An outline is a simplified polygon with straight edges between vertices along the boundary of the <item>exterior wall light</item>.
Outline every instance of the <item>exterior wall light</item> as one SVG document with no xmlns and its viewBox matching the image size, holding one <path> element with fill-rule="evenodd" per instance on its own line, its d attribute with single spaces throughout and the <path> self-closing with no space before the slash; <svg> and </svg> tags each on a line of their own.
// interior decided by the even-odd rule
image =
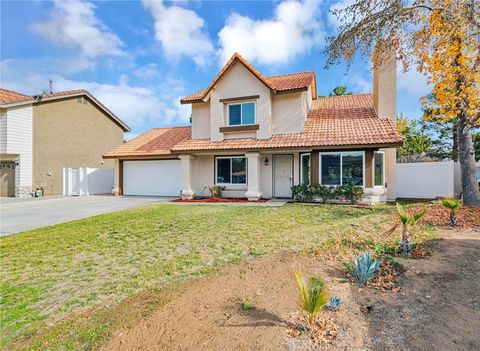
<svg viewBox="0 0 480 351">
<path fill-rule="evenodd" d="M 268 158 L 265 158 L 264 163 L 265 166 L 268 166 L 269 161 Z"/>
</svg>

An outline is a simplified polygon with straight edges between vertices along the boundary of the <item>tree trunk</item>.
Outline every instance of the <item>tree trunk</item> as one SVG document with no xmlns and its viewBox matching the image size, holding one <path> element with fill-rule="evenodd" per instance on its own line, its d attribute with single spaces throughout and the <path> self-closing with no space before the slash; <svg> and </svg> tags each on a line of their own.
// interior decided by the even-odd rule
<svg viewBox="0 0 480 351">
<path fill-rule="evenodd" d="M 463 195 L 463 201 L 464 205 L 480 205 L 480 195 L 476 173 L 476 169 L 475 156 L 472 139 L 472 135 L 470 129 L 466 126 L 465 115 L 460 112 L 457 121 L 458 154 L 461 173 L 461 179 Z"/>
</svg>

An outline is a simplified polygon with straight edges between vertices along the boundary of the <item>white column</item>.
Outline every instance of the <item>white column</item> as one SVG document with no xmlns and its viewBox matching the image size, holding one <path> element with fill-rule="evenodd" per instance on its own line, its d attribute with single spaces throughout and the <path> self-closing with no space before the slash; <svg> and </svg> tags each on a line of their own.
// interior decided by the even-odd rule
<svg viewBox="0 0 480 351">
<path fill-rule="evenodd" d="M 260 173 L 261 159 L 262 155 L 258 152 L 248 152 L 244 154 L 247 158 L 247 184 L 248 186 L 247 191 L 245 194 L 249 201 L 256 201 L 260 199 L 262 195 L 260 188 Z"/>
<path fill-rule="evenodd" d="M 181 161 L 182 173 L 182 187 L 181 191 L 183 199 L 192 199 L 194 196 L 194 192 L 192 188 L 194 168 L 194 162 L 195 156 L 193 155 L 185 154 L 183 155 L 178 155 Z"/>
</svg>

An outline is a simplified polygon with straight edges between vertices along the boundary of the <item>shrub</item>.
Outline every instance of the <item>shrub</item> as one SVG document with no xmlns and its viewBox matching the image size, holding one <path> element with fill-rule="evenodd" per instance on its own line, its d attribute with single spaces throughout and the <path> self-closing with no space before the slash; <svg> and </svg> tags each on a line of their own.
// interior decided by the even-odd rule
<svg viewBox="0 0 480 351">
<path fill-rule="evenodd" d="M 321 185 L 313 185 L 312 188 L 313 195 L 321 199 L 323 203 L 327 203 L 331 200 L 335 199 L 336 198 L 338 193 L 337 188 L 337 187 Z"/>
<path fill-rule="evenodd" d="M 441 200 L 441 205 L 446 208 L 450 210 L 450 225 L 454 227 L 457 226 L 457 212 L 460 210 L 461 206 L 460 202 L 457 199 L 453 198 L 446 198 Z"/>
<path fill-rule="evenodd" d="M 353 274 L 354 279 L 361 285 L 365 285 L 367 282 L 375 277 L 375 273 L 380 265 L 380 261 L 375 259 L 371 256 L 369 252 L 365 252 L 359 256 L 355 257 L 354 261 Z"/>
<path fill-rule="evenodd" d="M 415 226 L 418 221 L 426 214 L 426 210 L 422 210 L 410 215 L 406 213 L 401 205 L 397 202 L 397 211 L 402 225 L 400 245 L 400 249 L 405 255 L 409 255 L 412 250 L 412 247 L 410 237 L 409 229 L 414 226 Z"/>
<path fill-rule="evenodd" d="M 225 190 L 225 186 L 224 186 L 212 185 L 214 186 L 210 186 L 209 189 L 210 192 L 212 197 L 215 198 L 221 198 L 222 196 L 223 191 Z"/>
<path fill-rule="evenodd" d="M 362 186 L 359 186 L 351 184 L 345 184 L 338 187 L 338 191 L 344 199 L 348 200 L 351 204 L 355 204 L 359 202 L 362 198 L 364 193 L 363 190 Z"/>
<path fill-rule="evenodd" d="M 300 270 L 294 270 L 294 272 L 299 289 L 300 293 L 300 299 L 302 311 L 307 312 L 308 316 L 308 322 L 311 328 L 315 318 L 321 308 L 326 304 L 328 300 L 328 296 L 325 290 L 326 285 L 323 279 L 319 277 L 311 277 L 308 281 L 308 283 L 306 283 Z"/>
<path fill-rule="evenodd" d="M 307 184 L 298 184 L 300 185 L 295 185 L 291 187 L 292 193 L 293 198 L 297 201 L 312 201 L 313 197 L 311 186 Z"/>
</svg>

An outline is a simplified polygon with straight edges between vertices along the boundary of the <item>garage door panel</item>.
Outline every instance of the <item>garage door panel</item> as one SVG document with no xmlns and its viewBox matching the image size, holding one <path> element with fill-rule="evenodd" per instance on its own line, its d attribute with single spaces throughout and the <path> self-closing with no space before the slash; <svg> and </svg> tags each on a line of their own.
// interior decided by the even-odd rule
<svg viewBox="0 0 480 351">
<path fill-rule="evenodd" d="M 157 160 L 153 161 L 123 161 L 123 191 L 124 195 L 164 196 L 179 196 L 181 188 L 181 160 Z"/>
</svg>

